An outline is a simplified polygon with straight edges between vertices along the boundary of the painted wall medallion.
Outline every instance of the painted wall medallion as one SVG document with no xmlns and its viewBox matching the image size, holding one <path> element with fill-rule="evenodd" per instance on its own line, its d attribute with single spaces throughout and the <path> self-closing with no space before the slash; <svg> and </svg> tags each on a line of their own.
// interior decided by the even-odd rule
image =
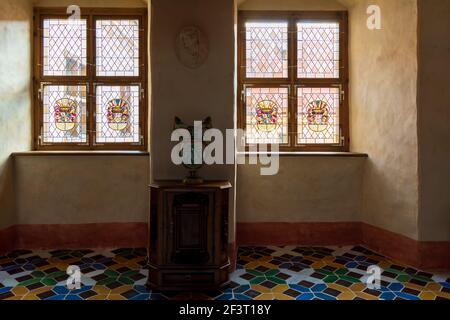
<svg viewBox="0 0 450 320">
<path fill-rule="evenodd" d="M 179 60 L 183 65 L 189 68 L 194 69 L 198 68 L 206 61 L 209 51 L 209 47 L 208 40 L 206 36 L 198 27 L 193 26 L 189 26 L 183 28 L 179 33 L 176 39 L 176 53 Z"/>
<path fill-rule="evenodd" d="M 65 131 L 69 131 L 73 129 L 76 125 L 77 121 L 77 104 L 74 100 L 67 98 L 63 98 L 56 101 L 54 108 L 54 113 L 55 125 L 58 130 Z"/>
</svg>

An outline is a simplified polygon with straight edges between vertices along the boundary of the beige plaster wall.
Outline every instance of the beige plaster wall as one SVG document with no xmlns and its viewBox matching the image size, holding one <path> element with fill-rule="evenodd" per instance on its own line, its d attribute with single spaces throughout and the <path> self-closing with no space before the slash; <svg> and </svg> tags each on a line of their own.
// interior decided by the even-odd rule
<svg viewBox="0 0 450 320">
<path fill-rule="evenodd" d="M 32 142 L 31 133 L 32 127 L 31 122 L 31 47 L 32 9 L 31 2 L 27 0 L 1 0 L 0 5 L 0 41 L 1 45 L 0 54 L 0 173 L 0 230 L 14 223 L 14 194 L 13 163 L 9 157 L 12 152 L 30 150 Z"/>
<path fill-rule="evenodd" d="M 237 177 L 238 182 L 237 205 L 237 222 L 341 222 L 358 221 L 361 201 L 362 175 L 366 158 L 358 157 L 332 157 L 314 156 L 308 157 L 282 156 L 280 160 L 280 172 L 274 176 L 260 176 L 260 165 L 250 165 L 238 166 Z"/>
<path fill-rule="evenodd" d="M 450 241 L 450 189 L 449 185 L 450 175 L 450 94 L 449 84 L 450 64 L 450 0 L 419 0 L 419 83 L 418 102 L 419 146 L 420 174 L 420 213 L 419 217 L 420 239 L 424 241 Z"/>
<path fill-rule="evenodd" d="M 282 156 L 280 160 L 280 172 L 274 176 L 260 176 L 259 166 L 251 165 L 239 165 L 237 171 L 237 206 L 236 213 L 238 222 L 314 222 L 355 221 L 359 219 L 361 200 L 362 176 L 366 158 L 338 157 L 308 157 L 296 156 L 288 157 Z M 282 0 L 278 1 L 262 0 L 243 0 L 239 5 L 239 10 L 346 10 L 345 6 L 336 0 Z"/>
<path fill-rule="evenodd" d="M 16 224 L 72 224 L 118 222 L 147 222 L 149 206 L 148 185 L 149 179 L 148 156 L 140 155 L 87 155 L 65 155 L 15 156 L 17 201 L 16 216 Z"/>
<path fill-rule="evenodd" d="M 36 7 L 66 7 L 70 5 L 77 5 L 81 7 L 107 7 L 112 8 L 117 7 L 121 8 L 128 7 L 136 8 L 137 7 L 147 7 L 147 0 L 28 0 Z"/>
<path fill-rule="evenodd" d="M 256 176 L 257 170 L 248 166 L 239 166 L 238 171 L 237 221 L 249 221 L 253 219 L 260 221 L 341 221 L 351 219 L 364 221 L 413 238 L 418 239 L 418 196 L 417 119 L 416 91 L 417 85 L 417 8 L 415 0 L 388 0 L 288 1 L 246 0 L 239 6 L 241 10 L 342 10 L 348 8 L 350 19 L 350 74 L 351 84 L 350 95 L 351 149 L 356 152 L 368 153 L 370 157 L 366 166 L 345 163 L 349 159 L 341 159 L 346 165 L 335 166 L 333 161 L 296 158 L 282 159 L 280 166 L 281 177 L 272 178 L 278 188 L 273 189 L 281 199 L 275 208 L 265 211 L 261 206 L 258 210 L 248 188 L 256 186 L 259 192 L 267 188 L 269 179 Z M 380 5 L 382 12 L 383 31 L 369 31 L 366 27 L 366 8 L 372 4 Z M 318 171 L 325 173 L 319 193 L 307 192 Z M 350 198 L 340 192 L 339 184 L 353 187 L 354 197 Z M 335 179 L 340 170 L 351 170 L 352 174 Z M 328 206 L 322 207 L 316 205 L 317 198 L 324 200 L 329 199 Z M 307 171 L 306 162 L 314 166 L 316 170 Z M 303 190 L 297 194 L 286 190 Z M 342 202 L 336 200 L 342 197 L 347 200 Z M 303 174 L 301 179 L 297 179 L 297 174 Z M 361 176 L 365 179 L 361 185 Z"/>
<path fill-rule="evenodd" d="M 234 24 L 233 1 L 227 0 L 193 0 L 189 1 L 181 0 L 152 0 L 151 52 L 152 84 L 152 118 L 151 133 L 152 179 L 180 179 L 186 176 L 188 172 L 184 167 L 174 165 L 171 160 L 171 150 L 175 144 L 170 141 L 175 116 L 179 116 L 184 122 L 193 124 L 193 120 L 202 120 L 208 116 L 212 116 L 213 126 L 223 132 L 227 129 L 233 129 L 233 107 L 235 102 L 234 85 L 235 68 L 234 61 Z M 175 40 L 178 33 L 182 28 L 190 25 L 198 26 L 207 36 L 209 43 L 209 55 L 204 64 L 197 69 L 190 69 L 184 66 L 178 61 L 175 51 Z M 217 165 L 202 168 L 198 174 L 208 179 L 221 179 L 234 180 L 234 165 Z M 230 226 L 233 226 L 233 213 L 230 209 Z M 234 237 L 234 228 L 230 233 L 230 242 Z M 231 196 L 230 208 L 234 207 L 234 202 Z"/>
<path fill-rule="evenodd" d="M 346 8 L 337 0 L 241 0 L 239 6 L 239 10 L 345 10 Z"/>
<path fill-rule="evenodd" d="M 362 211 L 363 221 L 418 240 L 418 158 L 417 135 L 417 9 L 416 0 L 361 0 L 348 2 L 352 4 L 349 11 L 350 23 L 350 112 L 351 146 L 352 151 L 369 153 L 369 158 L 364 175 Z M 382 14 L 382 30 L 370 31 L 366 26 L 367 15 L 366 8 L 372 4 L 380 6 Z"/>
</svg>

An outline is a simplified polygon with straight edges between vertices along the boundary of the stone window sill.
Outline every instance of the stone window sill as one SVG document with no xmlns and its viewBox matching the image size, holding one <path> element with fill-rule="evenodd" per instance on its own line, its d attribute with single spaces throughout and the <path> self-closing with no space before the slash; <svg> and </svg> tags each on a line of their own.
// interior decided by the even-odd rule
<svg viewBox="0 0 450 320">
<path fill-rule="evenodd" d="M 98 150 L 92 151 L 35 151 L 18 152 L 12 153 L 12 157 L 23 156 L 148 156 L 150 152 L 144 151 L 96 151 Z"/>
<path fill-rule="evenodd" d="M 262 154 L 268 154 L 272 155 L 277 154 L 283 157 L 357 157 L 368 158 L 368 154 L 363 153 L 349 152 L 238 152 L 237 154 L 241 156 L 257 155 Z"/>
</svg>

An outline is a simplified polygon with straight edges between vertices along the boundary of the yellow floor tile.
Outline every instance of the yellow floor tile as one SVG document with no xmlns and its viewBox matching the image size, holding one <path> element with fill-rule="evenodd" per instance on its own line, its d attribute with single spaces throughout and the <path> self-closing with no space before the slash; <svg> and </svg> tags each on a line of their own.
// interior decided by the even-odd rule
<svg viewBox="0 0 450 320">
<path fill-rule="evenodd" d="M 111 290 L 112 289 L 107 288 L 106 286 L 96 285 L 94 286 L 93 286 L 92 290 L 101 295 L 106 295 L 110 294 Z"/>
<path fill-rule="evenodd" d="M 349 291 L 345 291 L 338 295 L 337 299 L 340 300 L 353 300 L 356 296 L 353 292 Z"/>
<path fill-rule="evenodd" d="M 22 286 L 16 286 L 18 287 L 14 287 L 11 291 L 14 295 L 21 296 L 28 294 L 30 292 L 26 287 Z"/>
<path fill-rule="evenodd" d="M 22 300 L 24 296 L 22 295 L 16 295 L 11 297 L 10 297 L 4 300 Z"/>
<path fill-rule="evenodd" d="M 287 284 L 281 284 L 276 286 L 270 290 L 274 293 L 282 293 L 290 288 L 289 287 Z"/>
<path fill-rule="evenodd" d="M 367 285 L 363 283 L 354 283 L 356 284 L 352 284 L 350 287 L 351 290 L 354 291 L 360 292 L 366 289 L 367 287 Z"/>
<path fill-rule="evenodd" d="M 40 300 L 39 297 L 36 296 L 36 294 L 31 293 L 29 294 L 28 294 L 24 296 L 23 296 L 22 300 Z"/>
<path fill-rule="evenodd" d="M 50 291 L 53 287 L 54 286 L 43 286 L 45 287 L 41 287 L 36 289 L 31 290 L 30 293 L 33 294 L 37 295 L 44 292 Z"/>
<path fill-rule="evenodd" d="M 255 298 L 255 300 L 273 300 L 273 294 L 269 293 L 264 293 L 260 295 Z"/>
<path fill-rule="evenodd" d="M 360 298 L 362 298 L 368 300 L 378 300 L 378 298 L 376 297 L 363 292 L 355 292 L 355 295 Z"/>
<path fill-rule="evenodd" d="M 245 264 L 245 268 L 248 269 L 253 269 L 259 266 L 260 265 L 259 262 L 255 261 L 250 261 L 252 262 L 247 262 L 249 263 Z"/>
<path fill-rule="evenodd" d="M 418 296 L 423 300 L 435 300 L 436 296 L 437 295 L 431 292 L 423 292 Z"/>
<path fill-rule="evenodd" d="M 317 261 L 313 263 L 310 267 L 316 269 L 320 269 L 326 266 L 326 264 L 322 261 Z"/>
<path fill-rule="evenodd" d="M 441 292 L 441 291 L 439 292 L 435 292 L 438 297 L 444 298 L 450 300 L 450 293 Z"/>
<path fill-rule="evenodd" d="M 262 293 L 271 293 L 271 289 L 265 287 L 260 285 L 251 285 L 251 288 L 256 291 Z"/>
<path fill-rule="evenodd" d="M 428 283 L 425 288 L 426 288 L 427 291 L 435 291 L 439 292 L 442 288 L 442 284 L 441 286 L 439 283 Z"/>
<path fill-rule="evenodd" d="M 127 300 L 126 298 L 118 294 L 110 294 L 107 299 L 108 300 Z"/>
<path fill-rule="evenodd" d="M 108 295 L 94 295 L 96 296 L 92 296 L 88 298 L 86 299 L 88 300 L 107 300 Z"/>
<path fill-rule="evenodd" d="M 128 291 L 132 289 L 132 286 L 130 285 L 126 285 L 122 286 L 115 288 L 111 290 L 111 294 L 120 294 Z"/>
</svg>

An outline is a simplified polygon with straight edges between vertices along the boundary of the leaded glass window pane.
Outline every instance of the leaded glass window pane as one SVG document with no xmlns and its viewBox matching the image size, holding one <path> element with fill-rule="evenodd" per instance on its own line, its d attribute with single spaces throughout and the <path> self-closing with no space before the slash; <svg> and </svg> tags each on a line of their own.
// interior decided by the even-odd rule
<svg viewBox="0 0 450 320">
<path fill-rule="evenodd" d="M 298 67 L 298 78 L 339 78 L 339 23 L 313 22 L 302 22 L 297 24 L 297 47 L 298 59 L 297 63 Z"/>
<path fill-rule="evenodd" d="M 43 19 L 43 48 L 43 76 L 86 76 L 87 51 L 87 25 L 85 19 L 76 20 L 74 19 Z"/>
<path fill-rule="evenodd" d="M 300 87 L 298 90 L 298 144 L 338 144 L 340 139 L 339 122 L 340 91 L 339 87 L 328 87 L 316 88 Z"/>
<path fill-rule="evenodd" d="M 288 106 L 289 92 L 288 88 L 261 88 L 251 87 L 246 89 L 246 139 L 247 144 L 256 144 L 260 143 L 269 144 L 283 144 L 288 143 Z"/>
<path fill-rule="evenodd" d="M 140 143 L 139 118 L 139 105 L 140 87 L 136 85 L 122 86 L 105 86 L 101 85 L 96 87 L 96 143 Z"/>
<path fill-rule="evenodd" d="M 86 86 L 80 85 L 69 86 L 63 85 L 43 85 L 43 118 L 42 143 L 87 143 L 86 116 Z"/>
<path fill-rule="evenodd" d="M 249 78 L 286 78 L 288 75 L 288 24 L 276 22 L 250 22 L 246 24 L 246 76 Z"/>
<path fill-rule="evenodd" d="M 139 76 L 139 20 L 96 20 L 96 70 L 98 76 Z"/>
</svg>

